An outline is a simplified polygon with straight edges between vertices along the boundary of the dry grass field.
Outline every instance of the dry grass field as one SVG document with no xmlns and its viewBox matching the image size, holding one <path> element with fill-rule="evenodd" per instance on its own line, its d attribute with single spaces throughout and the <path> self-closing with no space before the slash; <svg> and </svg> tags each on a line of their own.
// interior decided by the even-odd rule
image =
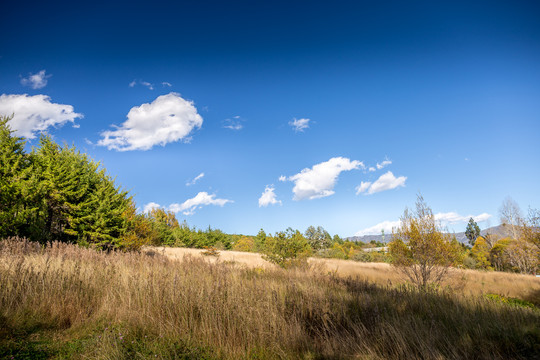
<svg viewBox="0 0 540 360">
<path fill-rule="evenodd" d="M 364 264 L 330 261 L 324 266 L 315 265 L 309 271 L 281 270 L 256 261 L 253 254 L 222 253 L 218 261 L 196 256 L 179 256 L 180 262 L 159 254 L 159 249 L 138 253 L 102 253 L 72 245 L 54 243 L 46 248 L 21 240 L 0 240 L 0 358 L 9 359 L 367 359 L 532 359 L 540 354 L 540 310 L 526 303 L 466 294 L 463 290 L 445 289 L 423 292 L 398 284 L 391 268 L 381 264 Z M 521 285 L 523 294 L 537 284 L 533 278 L 523 278 Z M 464 289 L 472 289 L 477 280 L 467 280 Z M 494 286 L 486 276 L 486 287 Z M 476 272 L 466 273 L 468 277 L 476 277 Z M 244 255 L 247 263 L 240 264 Z"/>
<path fill-rule="evenodd" d="M 450 274 L 449 278 L 442 285 L 467 295 L 496 294 L 524 299 L 540 304 L 540 278 L 529 275 L 461 269 L 454 269 Z M 382 285 L 396 285 L 405 282 L 404 277 L 391 265 L 384 263 L 366 263 L 349 260 L 310 258 L 308 262 L 321 271 L 333 273 L 341 277 L 350 277 Z M 212 263 L 218 262 L 231 263 L 252 268 L 258 268 L 271 269 L 276 267 L 262 258 L 260 254 L 234 251 L 220 251 L 220 257 L 202 256 L 204 250 L 185 248 L 157 247 L 149 247 L 144 250 L 161 254 L 171 259 L 182 260 L 185 256 L 204 259 Z"/>
</svg>

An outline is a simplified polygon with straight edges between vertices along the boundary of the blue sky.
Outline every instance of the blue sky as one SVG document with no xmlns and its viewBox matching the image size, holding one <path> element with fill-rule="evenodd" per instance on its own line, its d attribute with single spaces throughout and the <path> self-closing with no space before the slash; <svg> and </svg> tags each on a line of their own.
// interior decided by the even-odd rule
<svg viewBox="0 0 540 360">
<path fill-rule="evenodd" d="M 214 226 L 230 233 L 254 234 L 262 227 L 269 233 L 291 227 L 303 230 L 310 225 L 321 225 L 331 233 L 346 236 L 387 230 L 398 220 L 406 206 L 413 206 L 419 191 L 449 230 L 463 231 L 469 216 L 476 216 L 482 228 L 499 223 L 498 208 L 509 195 L 523 208 L 540 206 L 538 179 L 540 175 L 540 7 L 535 1 L 469 1 L 435 2 L 431 1 L 271 2 L 236 1 L 230 2 L 95 2 L 90 3 L 68 2 L 12 2 L 2 5 L 0 52 L 0 112 L 16 114 L 12 125 L 34 145 L 41 130 L 50 133 L 57 141 L 73 144 L 101 162 L 125 189 L 129 189 L 141 210 L 155 204 L 176 212 L 178 218 L 198 227 Z"/>
</svg>

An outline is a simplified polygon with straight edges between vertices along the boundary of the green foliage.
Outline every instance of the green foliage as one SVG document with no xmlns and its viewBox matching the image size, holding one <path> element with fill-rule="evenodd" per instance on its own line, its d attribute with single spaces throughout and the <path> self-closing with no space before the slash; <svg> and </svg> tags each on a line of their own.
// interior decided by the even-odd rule
<svg viewBox="0 0 540 360">
<path fill-rule="evenodd" d="M 476 222 L 473 218 L 470 218 L 465 231 L 465 235 L 469 240 L 469 244 L 473 247 L 475 240 L 476 242 L 476 238 L 480 236 L 480 228 Z"/>
<path fill-rule="evenodd" d="M 33 204 L 30 200 L 33 196 L 34 192 L 31 187 L 31 176 L 32 166 L 30 156 L 24 153 L 24 149 L 25 143 L 23 138 L 14 136 L 13 131 L 9 128 L 8 123 L 11 117 L 0 117 L 0 225 L 0 238 L 4 238 L 8 236 L 23 235 L 28 235 L 24 228 L 28 218 L 34 210 Z"/>
<path fill-rule="evenodd" d="M 256 251 L 261 252 L 264 250 L 266 243 L 267 236 L 262 227 L 254 239 Z"/>
<path fill-rule="evenodd" d="M 532 303 L 518 298 L 514 298 L 496 294 L 486 294 L 485 297 L 486 298 L 493 301 L 511 306 L 520 307 L 526 308 L 537 309 L 535 305 Z"/>
<path fill-rule="evenodd" d="M 330 235 L 323 227 L 319 226 L 316 228 L 313 226 L 309 226 L 305 232 L 304 235 L 312 249 L 315 251 L 327 248 L 331 246 L 332 239 Z"/>
<path fill-rule="evenodd" d="M 311 248 L 307 240 L 299 231 L 289 228 L 284 232 L 279 232 L 274 235 L 276 236 L 267 236 L 263 258 L 283 268 L 287 268 L 305 264 L 309 255 L 311 254 Z"/>
<path fill-rule="evenodd" d="M 125 213 L 132 201 L 125 192 L 115 185 L 114 179 L 107 175 L 106 170 L 73 147 L 60 146 L 47 136 L 40 137 L 39 147 L 28 154 L 24 152 L 24 140 L 14 136 L 8 124 L 10 118 L 0 118 L 0 156 L 2 163 L 0 170 L 0 236 L 4 237 L 10 235 L 26 236 L 33 240 L 43 243 L 54 240 L 65 242 L 74 242 L 84 245 L 108 249 L 121 248 L 120 239 L 126 230 Z"/>
</svg>

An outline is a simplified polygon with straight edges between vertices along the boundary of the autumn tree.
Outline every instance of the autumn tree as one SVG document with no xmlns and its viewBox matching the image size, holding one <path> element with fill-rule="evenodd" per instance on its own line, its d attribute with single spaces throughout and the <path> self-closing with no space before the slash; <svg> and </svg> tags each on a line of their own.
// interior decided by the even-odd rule
<svg viewBox="0 0 540 360">
<path fill-rule="evenodd" d="M 465 233 L 466 236 L 469 241 L 470 246 L 474 246 L 476 240 L 480 235 L 481 232 L 479 227 L 472 217 L 471 217 L 467 226 Z"/>
<path fill-rule="evenodd" d="M 411 212 L 406 208 L 401 219 L 401 225 L 392 233 L 392 240 L 389 244 L 392 265 L 398 268 L 410 281 L 421 289 L 425 289 L 432 284 L 438 284 L 448 275 L 449 267 L 457 264 L 461 254 L 458 243 L 452 240 L 450 235 L 443 232 L 440 225 L 435 219 L 434 214 L 421 195 L 418 195 L 416 203 L 416 211 Z"/>
<path fill-rule="evenodd" d="M 490 251 L 491 249 L 489 245 L 486 241 L 484 237 L 480 236 L 476 238 L 476 240 L 471 250 L 471 254 L 476 261 L 476 267 L 480 269 L 492 270 L 492 265 L 490 261 Z"/>
</svg>

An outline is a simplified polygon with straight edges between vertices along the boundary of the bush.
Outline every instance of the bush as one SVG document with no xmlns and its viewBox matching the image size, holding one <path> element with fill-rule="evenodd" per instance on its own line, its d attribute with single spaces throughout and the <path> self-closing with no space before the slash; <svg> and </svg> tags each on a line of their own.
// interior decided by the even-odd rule
<svg viewBox="0 0 540 360">
<path fill-rule="evenodd" d="M 311 253 L 311 249 L 308 242 L 298 230 L 295 231 L 290 228 L 283 232 L 279 232 L 272 236 L 266 238 L 263 258 L 268 261 L 273 263 L 283 268 L 288 268 L 307 264 L 307 258 Z"/>
</svg>

